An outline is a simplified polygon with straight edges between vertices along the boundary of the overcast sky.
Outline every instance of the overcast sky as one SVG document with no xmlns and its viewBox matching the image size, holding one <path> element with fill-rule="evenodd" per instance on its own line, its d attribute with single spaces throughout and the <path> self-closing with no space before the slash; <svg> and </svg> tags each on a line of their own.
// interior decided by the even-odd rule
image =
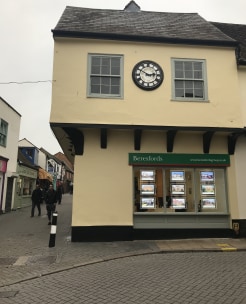
<svg viewBox="0 0 246 304">
<path fill-rule="evenodd" d="M 0 56 L 0 96 L 22 115 L 20 131 L 20 139 L 26 138 L 39 148 L 42 147 L 52 154 L 62 151 L 49 126 L 49 122 L 51 99 L 51 88 L 53 53 L 53 39 L 51 31 L 54 28 L 66 6 L 71 6 L 108 9 L 118 9 L 123 10 L 130 0 L 29 0 L 0 0 L 0 35 L 1 39 Z M 184 12 L 197 13 L 208 21 L 212 21 L 229 23 L 246 24 L 246 0 L 139 0 L 134 1 L 145 11 L 177 12 Z M 12 83 L 10 82 L 18 82 L 18 84 Z"/>
</svg>

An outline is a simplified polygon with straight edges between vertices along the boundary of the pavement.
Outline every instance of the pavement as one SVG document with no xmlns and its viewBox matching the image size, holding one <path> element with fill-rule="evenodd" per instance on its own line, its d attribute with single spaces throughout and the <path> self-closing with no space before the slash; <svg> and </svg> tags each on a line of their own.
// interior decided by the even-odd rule
<svg viewBox="0 0 246 304">
<path fill-rule="evenodd" d="M 246 251 L 246 238 L 185 239 L 165 240 L 141 240 L 118 242 L 93 242 L 71 243 L 71 220 L 72 200 L 73 196 L 69 194 L 63 195 L 62 204 L 57 206 L 57 229 L 54 247 L 49 248 L 51 226 L 48 225 L 48 221 L 44 204 L 41 206 L 42 214 L 39 218 L 37 215 L 37 209 L 35 216 L 31 218 L 31 207 L 22 208 L 12 212 L 0 215 L 0 287 L 6 287 L 40 277 L 84 266 L 123 258 L 129 256 L 137 256 L 151 254 L 158 254 L 186 252 L 226 252 Z"/>
</svg>

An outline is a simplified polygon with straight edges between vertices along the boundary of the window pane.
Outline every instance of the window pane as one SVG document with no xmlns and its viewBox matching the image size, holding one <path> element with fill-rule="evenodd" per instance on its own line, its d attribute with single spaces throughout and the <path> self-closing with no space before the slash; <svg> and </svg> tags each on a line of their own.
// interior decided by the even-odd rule
<svg viewBox="0 0 246 304">
<path fill-rule="evenodd" d="M 92 66 L 91 69 L 91 74 L 100 74 L 100 66 Z"/>
<path fill-rule="evenodd" d="M 175 97 L 184 97 L 184 90 L 182 89 L 175 89 Z"/>
<path fill-rule="evenodd" d="M 196 98 L 203 98 L 204 96 L 203 82 L 201 81 L 198 81 L 194 82 L 194 94 Z"/>
<path fill-rule="evenodd" d="M 197 79 L 201 79 L 203 78 L 202 63 L 200 62 L 194 62 L 194 78 Z"/>
<path fill-rule="evenodd" d="M 195 81 L 194 84 L 194 88 L 197 89 L 203 89 L 203 82 L 201 81 Z"/>
<path fill-rule="evenodd" d="M 120 75 L 120 58 L 112 58 L 111 63 L 111 75 Z"/>
<path fill-rule="evenodd" d="M 175 77 L 178 78 L 184 78 L 184 72 L 183 71 L 179 71 L 179 70 L 175 72 Z"/>
<path fill-rule="evenodd" d="M 93 65 L 97 66 L 100 66 L 101 58 L 96 56 L 93 56 L 92 59 L 92 65 L 95 66 Z"/>
<path fill-rule="evenodd" d="M 175 81 L 175 97 L 184 97 L 184 81 Z"/>
<path fill-rule="evenodd" d="M 116 76 L 120 75 L 120 67 L 111 67 L 111 75 L 118 75 Z"/>
<path fill-rule="evenodd" d="M 204 97 L 203 94 L 203 90 L 199 90 L 195 89 L 194 92 L 195 97 L 198 98 L 203 98 Z"/>
<path fill-rule="evenodd" d="M 101 93 L 104 94 L 110 94 L 110 86 L 104 85 L 102 85 L 101 89 Z"/>
<path fill-rule="evenodd" d="M 98 94 L 100 94 L 100 86 L 98 85 L 91 85 L 91 93 Z"/>
<path fill-rule="evenodd" d="M 98 94 L 100 93 L 100 77 L 91 77 L 91 93 Z"/>
<path fill-rule="evenodd" d="M 190 98 L 194 97 L 193 90 L 189 89 L 187 90 L 185 90 L 185 97 L 189 98 L 190 96 Z"/>
<path fill-rule="evenodd" d="M 175 62 L 175 78 L 184 78 L 184 76 L 183 63 L 178 61 L 179 62 Z"/>
<path fill-rule="evenodd" d="M 112 78 L 111 83 L 113 85 L 118 85 L 119 87 L 120 83 L 120 79 L 118 78 Z"/>
<path fill-rule="evenodd" d="M 186 62 L 184 63 L 185 71 L 185 78 L 193 78 L 193 73 L 192 62 Z"/>
<path fill-rule="evenodd" d="M 194 71 L 194 79 L 202 79 L 203 78 L 202 71 Z"/>
<path fill-rule="evenodd" d="M 106 57 L 102 57 L 102 61 L 101 74 L 105 75 L 109 75 L 110 73 L 110 58 Z"/>
<path fill-rule="evenodd" d="M 0 145 L 2 146 L 6 146 L 7 139 L 8 123 L 3 120 L 1 120 L 0 123 Z"/>
<path fill-rule="evenodd" d="M 110 84 L 110 78 L 108 77 L 101 77 L 101 83 L 102 85 L 106 85 L 109 86 Z"/>
<path fill-rule="evenodd" d="M 95 84 L 99 85 L 100 83 L 100 77 L 98 77 L 92 76 L 91 79 L 91 84 L 93 85 L 97 85 Z"/>
<path fill-rule="evenodd" d="M 193 89 L 193 81 L 185 81 L 185 89 Z"/>
<path fill-rule="evenodd" d="M 110 73 L 110 66 L 102 66 L 101 70 L 101 74 L 104 75 L 109 75 Z"/>
<path fill-rule="evenodd" d="M 100 57 L 92 57 L 91 69 L 91 73 L 94 74 L 100 74 Z"/>
<path fill-rule="evenodd" d="M 120 86 L 112 86 L 111 89 L 111 93 L 117 95 L 121 94 L 120 93 Z"/>
</svg>

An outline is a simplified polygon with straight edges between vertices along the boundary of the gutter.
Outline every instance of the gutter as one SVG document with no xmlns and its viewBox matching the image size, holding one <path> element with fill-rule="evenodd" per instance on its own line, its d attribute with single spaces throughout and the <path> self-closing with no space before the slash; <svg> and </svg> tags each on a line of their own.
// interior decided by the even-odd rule
<svg viewBox="0 0 246 304">
<path fill-rule="evenodd" d="M 198 45 L 215 46 L 219 46 L 236 47 L 240 44 L 236 41 L 220 40 L 222 41 L 214 40 L 202 40 L 198 39 L 176 38 L 161 37 L 155 36 L 157 37 L 149 36 L 137 36 L 117 34 L 102 33 L 86 32 L 67 31 L 61 30 L 56 30 L 52 30 L 54 40 L 59 37 L 68 38 L 85 38 L 94 39 L 113 40 L 124 41 L 145 42 L 160 43 L 181 44 Z"/>
</svg>

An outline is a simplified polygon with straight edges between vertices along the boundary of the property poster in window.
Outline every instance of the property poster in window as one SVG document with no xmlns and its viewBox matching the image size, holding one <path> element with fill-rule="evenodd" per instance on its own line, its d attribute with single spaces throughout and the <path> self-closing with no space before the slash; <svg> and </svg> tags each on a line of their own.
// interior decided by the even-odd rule
<svg viewBox="0 0 246 304">
<path fill-rule="evenodd" d="M 155 209 L 155 199 L 154 197 L 151 197 L 147 198 L 141 198 L 140 204 L 140 208 L 143 209 Z"/>
<path fill-rule="evenodd" d="M 141 184 L 141 189 L 140 187 L 141 193 L 141 195 L 154 195 L 155 193 L 155 184 Z"/>
<path fill-rule="evenodd" d="M 170 180 L 173 181 L 184 181 L 185 179 L 185 172 L 183 171 L 170 171 Z"/>
<path fill-rule="evenodd" d="M 186 209 L 185 198 L 172 198 L 172 208 L 175 209 Z"/>
<path fill-rule="evenodd" d="M 214 180 L 214 171 L 200 171 L 200 181 L 203 182 L 214 182 L 215 178 Z"/>
<path fill-rule="evenodd" d="M 202 184 L 201 187 L 201 194 L 204 195 L 215 195 L 215 185 L 213 184 L 209 185 L 211 184 Z"/>
<path fill-rule="evenodd" d="M 140 173 L 140 180 L 143 181 L 155 181 L 155 170 L 141 170 Z"/>
<path fill-rule="evenodd" d="M 174 195 L 185 195 L 185 184 L 171 184 L 171 194 Z"/>
<path fill-rule="evenodd" d="M 201 200 L 202 208 L 203 209 L 216 209 L 216 199 L 214 198 L 204 198 Z"/>
</svg>

